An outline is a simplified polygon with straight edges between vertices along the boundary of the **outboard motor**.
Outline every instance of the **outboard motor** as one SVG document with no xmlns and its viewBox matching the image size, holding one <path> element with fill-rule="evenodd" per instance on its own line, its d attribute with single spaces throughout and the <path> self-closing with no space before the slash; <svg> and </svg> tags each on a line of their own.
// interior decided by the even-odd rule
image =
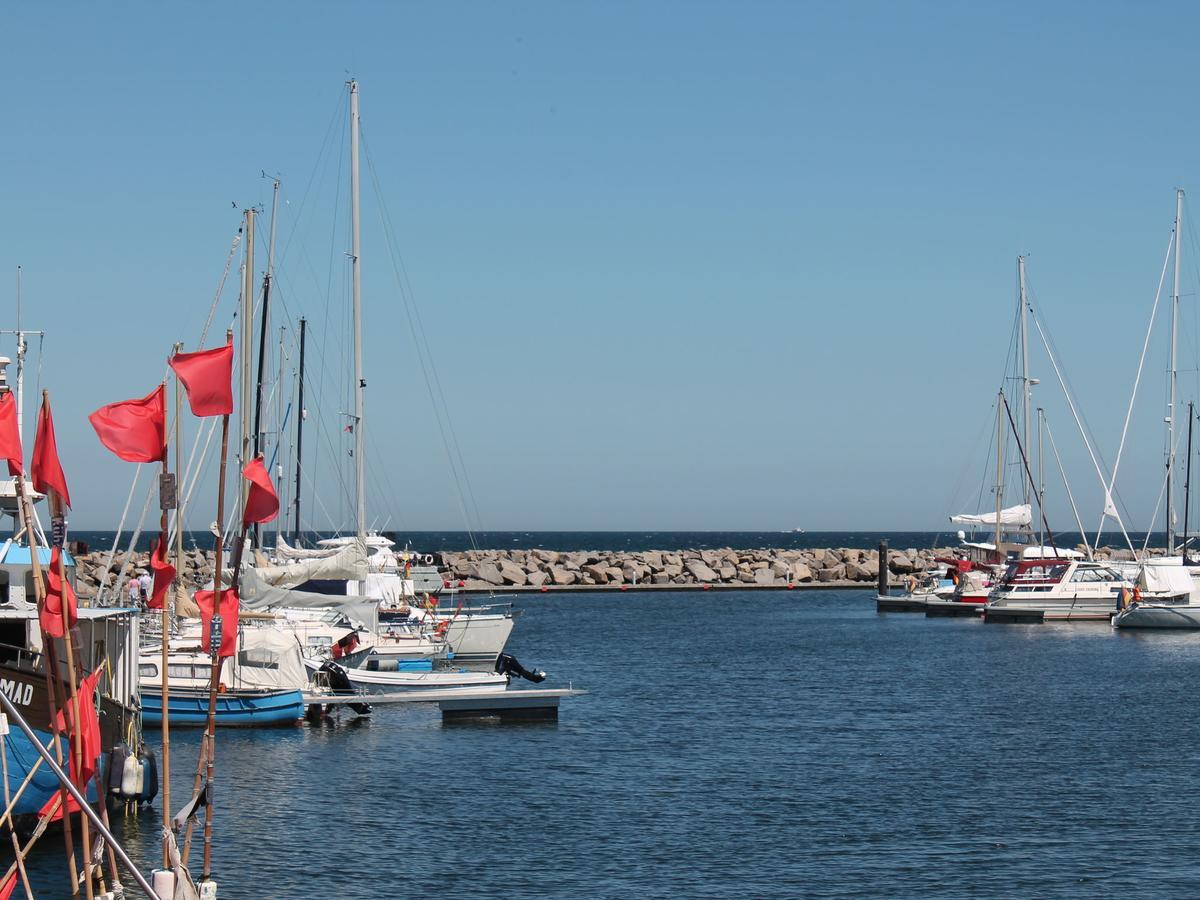
<svg viewBox="0 0 1200 900">
<path fill-rule="evenodd" d="M 355 693 L 355 690 L 344 668 L 336 663 L 326 660 L 318 671 L 325 673 L 330 688 L 336 693 Z M 371 714 L 372 708 L 368 702 L 347 704 L 351 710 L 360 715 L 365 716 Z"/>
<path fill-rule="evenodd" d="M 500 674 L 515 675 L 534 683 L 541 683 L 547 677 L 546 672 L 539 670 L 532 671 L 525 669 L 515 657 L 506 653 L 500 653 L 495 664 L 495 671 Z"/>
</svg>

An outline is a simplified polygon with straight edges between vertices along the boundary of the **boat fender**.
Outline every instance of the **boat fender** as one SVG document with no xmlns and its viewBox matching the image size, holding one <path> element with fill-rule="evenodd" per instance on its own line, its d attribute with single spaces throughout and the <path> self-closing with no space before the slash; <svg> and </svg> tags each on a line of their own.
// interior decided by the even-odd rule
<svg viewBox="0 0 1200 900">
<path fill-rule="evenodd" d="M 143 791 L 145 783 L 145 768 L 141 761 L 135 758 L 134 761 L 135 770 L 134 781 L 134 789 L 130 795 L 130 799 L 139 799 Z"/>
<path fill-rule="evenodd" d="M 124 772 L 125 761 L 130 755 L 128 746 L 124 743 L 120 743 L 113 748 L 110 754 L 108 777 L 108 786 L 111 793 L 118 796 L 122 795 L 122 783 Z"/>
<path fill-rule="evenodd" d="M 496 673 L 507 675 L 516 675 L 534 683 L 541 683 L 547 677 L 545 671 L 535 670 L 531 671 L 524 668 L 516 658 L 510 654 L 502 653 L 497 657 L 495 668 Z"/>
<path fill-rule="evenodd" d="M 138 755 L 143 771 L 142 788 L 138 798 L 140 802 L 149 803 L 157 795 L 159 788 L 156 756 L 149 747 L 143 746 Z"/>
<path fill-rule="evenodd" d="M 157 897 L 169 899 L 175 897 L 175 876 L 173 871 L 167 870 L 155 869 L 152 873 L 151 884 Z"/>
<path fill-rule="evenodd" d="M 434 628 L 434 632 L 437 637 L 444 638 L 449 629 L 451 624 L 449 620 L 440 620 Z"/>
<path fill-rule="evenodd" d="M 127 800 L 132 800 L 136 798 L 139 792 L 137 782 L 140 767 L 137 758 L 132 754 L 128 754 L 123 760 L 120 787 L 120 795 Z"/>
</svg>

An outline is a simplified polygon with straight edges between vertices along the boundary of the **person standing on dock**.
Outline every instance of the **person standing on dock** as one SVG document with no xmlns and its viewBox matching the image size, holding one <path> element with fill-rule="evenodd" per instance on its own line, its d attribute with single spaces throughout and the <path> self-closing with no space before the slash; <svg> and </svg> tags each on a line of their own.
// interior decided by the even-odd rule
<svg viewBox="0 0 1200 900">
<path fill-rule="evenodd" d="M 141 607 L 142 589 L 139 579 L 136 577 L 129 578 L 128 587 L 129 606 L 134 607 Z"/>
<path fill-rule="evenodd" d="M 142 601 L 148 602 L 153 594 L 153 577 L 147 572 L 143 572 L 137 579 L 140 587 Z"/>
</svg>

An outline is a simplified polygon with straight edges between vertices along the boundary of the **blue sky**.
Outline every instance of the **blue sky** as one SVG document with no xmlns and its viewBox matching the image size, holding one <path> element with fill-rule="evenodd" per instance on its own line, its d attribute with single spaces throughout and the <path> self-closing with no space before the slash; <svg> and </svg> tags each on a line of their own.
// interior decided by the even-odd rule
<svg viewBox="0 0 1200 900">
<path fill-rule="evenodd" d="M 371 521 L 392 528 L 462 528 L 465 523 L 379 222 L 385 208 L 425 328 L 473 491 L 469 523 L 487 528 L 739 529 L 940 528 L 949 512 L 975 504 L 1013 319 L 1015 255 L 1027 252 L 1034 294 L 1105 456 L 1112 459 L 1173 216 L 1175 187 L 1196 187 L 1198 131 L 1187 102 L 1185 58 L 1198 16 L 1189 5 L 1078 4 L 527 3 L 12 6 L 3 13 L 4 163 L 0 177 L 0 327 L 12 328 L 14 268 L 23 266 L 27 326 L 47 329 L 40 383 L 52 389 L 78 528 L 107 528 L 118 518 L 133 471 L 101 450 L 84 417 L 100 404 L 150 390 L 175 339 L 195 345 L 244 205 L 271 204 L 270 171 L 283 177 L 278 296 L 287 321 L 320 322 L 324 358 L 305 447 L 322 502 L 304 497 L 319 527 L 350 522 L 337 471 L 348 472 L 338 414 L 347 408 L 343 84 L 350 73 L 360 80 L 365 141 L 380 192 L 364 168 L 363 257 Z M 1119 486 L 1134 527 L 1145 528 L 1160 485 L 1166 336 L 1159 321 Z M 1034 350 L 1034 374 L 1086 519 L 1099 515 L 1100 492 L 1043 354 Z M 1195 229 L 1185 229 L 1182 398 L 1196 395 Z M 1048 490 L 1052 525 L 1071 527 L 1057 478 Z M 234 272 L 216 320 L 223 329 L 237 299 Z M 199 506 L 191 523 L 202 526 L 214 513 Z"/>
</svg>

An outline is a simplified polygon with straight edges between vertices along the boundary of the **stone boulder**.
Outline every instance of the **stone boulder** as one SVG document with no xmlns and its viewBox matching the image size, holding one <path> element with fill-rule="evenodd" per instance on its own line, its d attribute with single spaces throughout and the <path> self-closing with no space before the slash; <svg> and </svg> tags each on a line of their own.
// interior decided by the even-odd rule
<svg viewBox="0 0 1200 900">
<path fill-rule="evenodd" d="M 603 584 L 607 583 L 608 579 L 606 568 L 593 564 L 588 564 L 583 567 L 584 576 L 590 579 L 590 583 L 597 584 Z"/>
<path fill-rule="evenodd" d="M 758 585 L 773 585 L 776 581 L 776 577 L 771 568 L 760 568 L 755 571 L 754 576 L 754 583 Z"/>
<path fill-rule="evenodd" d="M 793 567 L 793 578 L 796 583 L 806 583 L 813 581 L 813 575 L 809 566 L 802 563 L 796 563 Z"/>
<path fill-rule="evenodd" d="M 504 583 L 515 585 L 525 585 L 527 582 L 527 575 L 523 568 L 513 562 L 506 559 L 501 559 L 498 568 L 499 573 Z"/>
<path fill-rule="evenodd" d="M 841 564 L 821 569 L 817 574 L 818 581 L 825 583 L 843 580 L 845 576 L 845 567 Z"/>
<path fill-rule="evenodd" d="M 704 583 L 713 583 L 719 581 L 717 574 L 704 562 L 698 559 L 691 559 L 687 561 L 687 570 L 693 575 L 697 582 Z"/>
<path fill-rule="evenodd" d="M 501 586 L 504 582 L 504 578 L 501 573 L 499 568 L 493 563 L 487 562 L 478 562 L 469 565 L 473 572 L 467 572 L 468 578 L 473 574 L 475 579 L 482 581 L 494 586 Z"/>
<path fill-rule="evenodd" d="M 529 574 L 527 578 L 528 584 L 534 587 L 541 587 L 546 583 L 550 576 L 545 571 L 537 571 Z"/>
<path fill-rule="evenodd" d="M 890 554 L 889 563 L 889 568 L 891 572 L 899 574 L 911 573 L 915 571 L 916 567 L 911 559 L 903 553 Z"/>
<path fill-rule="evenodd" d="M 550 576 L 554 584 L 561 586 L 570 585 L 576 583 L 579 572 L 556 566 L 551 568 Z"/>
</svg>

